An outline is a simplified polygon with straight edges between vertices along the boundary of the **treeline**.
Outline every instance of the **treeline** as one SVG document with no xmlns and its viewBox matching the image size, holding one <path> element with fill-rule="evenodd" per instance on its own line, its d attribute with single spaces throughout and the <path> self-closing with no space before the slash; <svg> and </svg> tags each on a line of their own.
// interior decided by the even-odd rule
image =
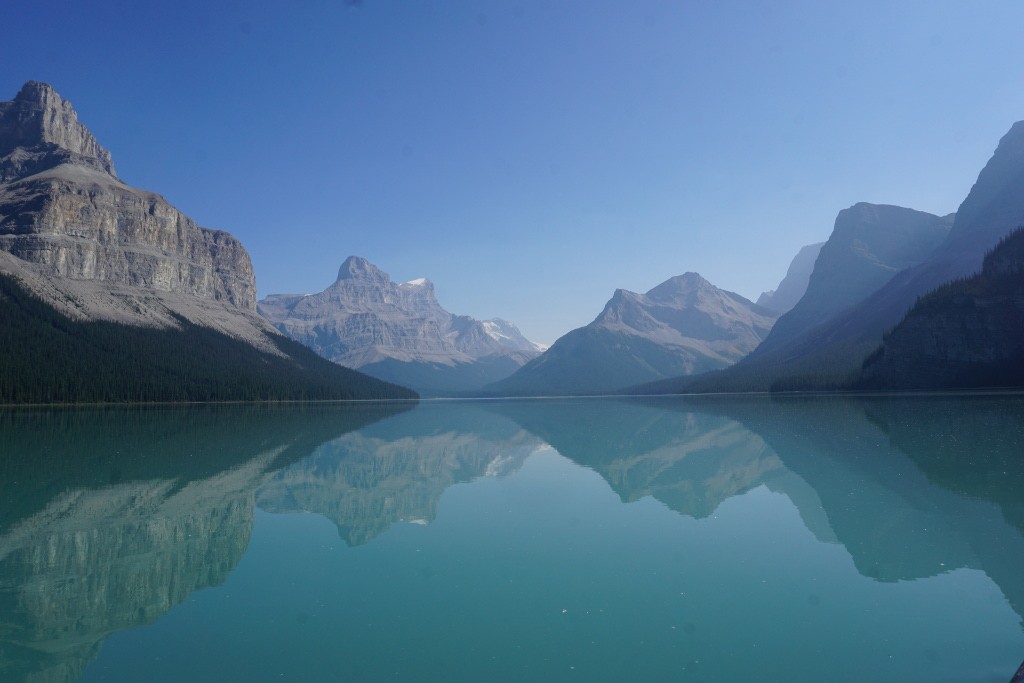
<svg viewBox="0 0 1024 683">
<path fill-rule="evenodd" d="M 143 402 L 170 401 L 258 401 L 416 398 L 415 392 L 356 372 L 321 358 L 307 348 L 278 334 L 272 338 L 285 357 L 263 352 L 242 341 L 181 319 L 178 329 L 154 329 L 107 322 L 84 322 L 71 320 L 23 288 L 15 278 L 0 274 L 0 403 Z"/>
</svg>

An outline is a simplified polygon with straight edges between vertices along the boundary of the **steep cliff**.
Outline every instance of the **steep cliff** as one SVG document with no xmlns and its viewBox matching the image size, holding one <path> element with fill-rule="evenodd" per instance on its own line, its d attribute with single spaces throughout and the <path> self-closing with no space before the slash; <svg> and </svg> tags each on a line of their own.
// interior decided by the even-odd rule
<svg viewBox="0 0 1024 683">
<path fill-rule="evenodd" d="M 36 267 L 38 273 L 74 281 L 91 281 L 218 301 L 249 312 L 255 311 L 255 280 L 249 256 L 240 243 L 226 232 L 203 228 L 173 207 L 160 195 L 128 186 L 115 175 L 111 156 L 78 120 L 74 109 L 47 84 L 28 82 L 12 101 L 0 103 L 0 249 Z M 124 313 L 91 308 L 85 314 L 91 318 L 118 318 Z"/>
</svg>

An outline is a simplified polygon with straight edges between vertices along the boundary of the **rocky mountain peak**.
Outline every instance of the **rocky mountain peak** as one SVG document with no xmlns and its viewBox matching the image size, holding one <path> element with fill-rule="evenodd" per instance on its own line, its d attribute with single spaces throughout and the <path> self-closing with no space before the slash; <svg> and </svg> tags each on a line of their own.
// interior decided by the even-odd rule
<svg viewBox="0 0 1024 683">
<path fill-rule="evenodd" d="M 700 275 L 694 272 L 688 272 L 681 275 L 672 277 L 648 291 L 645 295 L 652 301 L 676 300 L 682 297 L 696 294 L 703 291 L 710 291 L 716 288 Z"/>
<path fill-rule="evenodd" d="M 347 280 L 357 280 L 380 284 L 389 284 L 391 281 L 389 276 L 363 257 L 355 256 L 349 256 L 342 264 L 339 269 L 337 279 L 338 281 Z"/>
<path fill-rule="evenodd" d="M 96 169 L 116 176 L 110 152 L 102 147 L 88 129 L 80 123 L 72 104 L 65 100 L 48 84 L 29 80 L 12 100 L 0 103 L 0 182 L 5 182 L 36 173 L 64 163 L 71 163 Z"/>
<path fill-rule="evenodd" d="M 362 257 L 350 256 L 340 267 L 337 281 L 321 293 L 302 295 L 270 295 L 259 303 L 259 312 L 281 331 L 330 360 L 380 378 L 414 387 L 427 394 L 478 389 L 486 383 L 507 376 L 541 350 L 523 338 L 514 325 L 485 323 L 467 316 L 453 315 L 437 302 L 433 282 L 423 277 L 396 284 L 389 275 Z"/>
<path fill-rule="evenodd" d="M 75 291 L 68 297 L 47 298 L 57 303 L 73 300 L 74 315 L 125 322 L 177 326 L 180 317 L 244 336 L 254 332 L 256 344 L 269 343 L 264 333 L 270 330 L 255 314 L 255 283 L 250 257 L 238 240 L 225 232 L 201 227 L 156 194 L 128 186 L 115 177 L 111 156 L 81 122 L 71 104 L 45 83 L 30 81 L 11 99 L 0 104 L 0 272 L 31 273 L 30 279 L 46 278 L 59 291 Z M 125 304 L 125 296 L 140 304 Z"/>
</svg>

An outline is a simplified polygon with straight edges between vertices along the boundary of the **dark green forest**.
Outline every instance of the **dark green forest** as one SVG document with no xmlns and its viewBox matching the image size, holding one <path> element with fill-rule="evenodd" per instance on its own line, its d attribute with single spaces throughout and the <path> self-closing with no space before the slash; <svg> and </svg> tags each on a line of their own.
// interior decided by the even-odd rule
<svg viewBox="0 0 1024 683">
<path fill-rule="evenodd" d="M 300 344 L 277 334 L 272 339 L 284 356 L 272 355 L 224 334 L 180 319 L 178 329 L 146 328 L 108 322 L 74 322 L 26 290 L 15 278 L 0 274 L 0 403 L 109 403 L 183 401 L 246 401 L 407 399 L 417 398 L 414 392 L 327 361 Z"/>
</svg>

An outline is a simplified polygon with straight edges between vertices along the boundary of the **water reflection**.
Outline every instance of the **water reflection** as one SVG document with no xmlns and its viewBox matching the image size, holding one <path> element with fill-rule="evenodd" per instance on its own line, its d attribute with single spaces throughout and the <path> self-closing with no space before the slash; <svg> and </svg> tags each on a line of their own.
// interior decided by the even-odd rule
<svg viewBox="0 0 1024 683">
<path fill-rule="evenodd" d="M 263 486 L 256 499 L 260 507 L 271 512 L 305 511 L 318 513 L 334 522 L 347 545 L 365 544 L 398 521 L 426 523 L 434 519 L 441 494 L 451 485 L 483 476 L 501 476 L 515 471 L 542 443 L 513 423 L 470 403 L 453 410 L 450 405 L 426 404 L 418 409 L 326 443 L 309 457 L 282 470 Z"/>
<path fill-rule="evenodd" d="M 578 401 L 557 412 L 538 402 L 507 402 L 492 407 L 552 444 L 562 454 L 601 473 L 626 502 L 650 494 L 678 512 L 698 518 L 712 513 L 725 499 L 760 485 L 785 493 L 797 507 L 805 524 L 821 540 L 843 543 L 861 574 L 880 581 L 914 580 L 962 568 L 981 569 L 997 583 L 1019 616 L 1024 610 L 1024 452 L 1024 398 L 995 397 L 862 397 L 768 398 L 712 397 L 625 401 Z"/>
<path fill-rule="evenodd" d="M 0 414 L 0 551 L 0 678 L 13 681 L 68 681 L 76 679 L 110 632 L 150 623 L 198 589 L 222 583 L 243 556 L 252 530 L 255 491 L 274 471 L 309 454 L 319 444 L 399 410 L 380 406 L 360 409 L 318 408 L 200 408 L 190 409 L 21 411 Z"/>
<path fill-rule="evenodd" d="M 1018 616 L 1024 614 L 1024 419 L 1024 398 L 830 398 L 773 400 L 704 397 L 699 399 L 540 401 L 422 404 L 414 408 L 214 408 L 0 413 L 0 624 L 0 680 L 69 681 L 77 679 L 109 633 L 153 622 L 198 589 L 223 584 L 249 547 L 256 506 L 272 513 L 311 511 L 332 521 L 348 547 L 369 543 L 397 522 L 429 523 L 437 517 L 442 494 L 456 483 L 517 473 L 530 456 L 546 445 L 578 464 L 597 472 L 626 504 L 651 496 L 676 512 L 699 520 L 713 515 L 729 499 L 762 487 L 787 495 L 818 542 L 843 545 L 859 573 L 877 582 L 911 581 L 964 568 L 983 570 L 998 586 Z M 597 539 L 601 530 L 582 530 L 590 510 L 577 511 L 581 537 Z"/>
</svg>

